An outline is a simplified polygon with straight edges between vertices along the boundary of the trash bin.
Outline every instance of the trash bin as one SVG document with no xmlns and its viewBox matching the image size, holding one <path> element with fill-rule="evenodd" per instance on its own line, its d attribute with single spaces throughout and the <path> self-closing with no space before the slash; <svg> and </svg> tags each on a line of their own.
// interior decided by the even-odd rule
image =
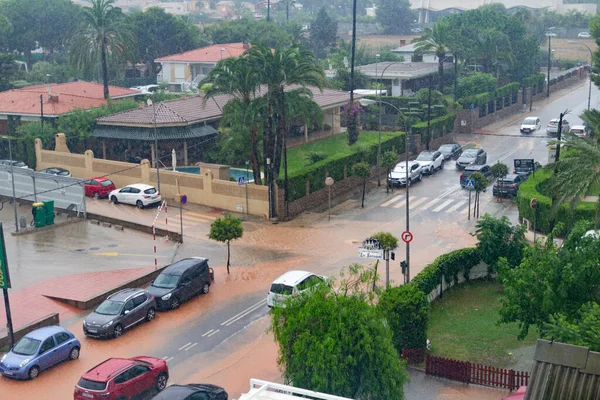
<svg viewBox="0 0 600 400">
<path fill-rule="evenodd" d="M 45 211 L 46 225 L 53 225 L 54 223 L 55 216 L 54 209 L 54 201 L 52 200 L 48 200 L 50 201 L 45 201 L 43 202 Z"/>
<path fill-rule="evenodd" d="M 46 212 L 45 208 L 44 203 L 33 203 L 32 207 L 32 211 L 34 222 L 35 227 L 38 228 L 42 227 L 46 225 Z"/>
</svg>

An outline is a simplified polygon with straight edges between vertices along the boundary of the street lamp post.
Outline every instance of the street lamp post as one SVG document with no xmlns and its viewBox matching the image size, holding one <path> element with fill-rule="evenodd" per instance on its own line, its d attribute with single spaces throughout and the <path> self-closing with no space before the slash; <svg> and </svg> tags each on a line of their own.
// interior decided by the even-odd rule
<svg viewBox="0 0 600 400">
<path fill-rule="evenodd" d="M 405 174 L 406 196 L 406 231 L 409 232 L 410 230 L 410 206 L 409 199 L 410 195 L 409 184 L 409 141 L 408 139 L 410 130 L 406 129 L 405 140 L 405 156 L 406 154 L 405 164 L 406 176 Z M 400 115 L 401 113 L 400 109 L 393 104 L 385 101 L 379 100 L 378 101 L 367 99 L 362 99 L 358 101 L 361 105 L 366 106 L 378 103 L 380 104 L 384 104 L 396 110 Z M 408 240 L 406 243 L 406 266 L 405 283 L 409 283 L 410 279 L 410 243 Z"/>
<path fill-rule="evenodd" d="M 584 46 L 587 48 L 590 54 L 590 69 L 589 78 L 590 82 L 589 83 L 588 100 L 587 109 L 589 110 L 591 106 L 591 100 L 592 80 L 592 76 L 591 76 L 593 65 L 593 53 L 591 49 L 588 45 L 574 41 L 568 41 L 569 44 L 576 44 Z"/>
<path fill-rule="evenodd" d="M 381 185 L 381 127 L 382 111 L 380 105 L 378 112 L 378 139 L 377 162 L 377 174 L 378 180 L 377 184 L 379 188 Z M 379 81 L 376 79 L 376 91 L 377 89 L 376 96 L 377 100 L 380 101 Z M 378 61 L 380 57 L 380 54 L 376 54 L 376 77 L 378 77 L 377 69 L 378 65 Z"/>
</svg>

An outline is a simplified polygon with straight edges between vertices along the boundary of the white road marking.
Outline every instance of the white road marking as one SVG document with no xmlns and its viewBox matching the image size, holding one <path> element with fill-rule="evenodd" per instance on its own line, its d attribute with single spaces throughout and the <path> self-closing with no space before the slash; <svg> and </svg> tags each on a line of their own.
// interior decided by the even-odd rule
<svg viewBox="0 0 600 400">
<path fill-rule="evenodd" d="M 216 330 L 212 332 L 212 333 L 207 336 L 210 337 L 214 335 L 220 331 L 219 329 Z"/>
<path fill-rule="evenodd" d="M 405 206 L 406 202 L 406 200 L 404 200 L 399 203 L 394 205 L 393 208 L 400 208 Z"/>
<path fill-rule="evenodd" d="M 189 351 L 189 350 L 194 347 L 198 344 L 197 342 L 193 344 L 192 345 L 185 349 L 185 351 Z"/>
<path fill-rule="evenodd" d="M 429 197 L 423 197 L 416 200 L 413 203 L 411 200 L 410 207 L 412 208 L 416 207 L 429 199 Z M 409 199 L 410 201 L 410 198 Z"/>
<path fill-rule="evenodd" d="M 471 211 L 468 207 L 464 209 L 460 212 L 461 215 L 465 215 L 469 213 Z"/>
<path fill-rule="evenodd" d="M 175 358 L 173 357 L 169 357 L 164 360 L 167 362 L 167 363 L 173 360 Z"/>
<path fill-rule="evenodd" d="M 401 199 L 404 196 L 400 195 L 397 195 L 399 196 L 396 196 L 390 200 L 386 201 L 385 203 L 381 204 L 381 207 L 386 207 Z"/>
<path fill-rule="evenodd" d="M 450 199 L 448 200 L 447 200 L 440 205 L 431 211 L 435 212 L 439 212 L 453 202 L 455 200 Z"/>
<path fill-rule="evenodd" d="M 448 213 L 452 213 L 456 211 L 458 209 L 467 204 L 467 202 L 466 200 L 462 200 L 460 201 L 447 210 L 445 211 Z"/>
<path fill-rule="evenodd" d="M 208 331 L 201 336 L 204 337 L 210 334 L 210 333 L 214 331 L 214 329 L 212 329 Z"/>
<path fill-rule="evenodd" d="M 185 345 L 179 348 L 179 352 L 180 351 L 182 350 L 193 343 L 190 342 Z"/>
<path fill-rule="evenodd" d="M 426 210 L 430 207 L 439 202 L 442 199 L 436 198 L 434 199 L 420 208 L 421 211 Z"/>
<path fill-rule="evenodd" d="M 229 319 L 220 324 L 222 325 L 221 326 L 227 325 L 234 320 L 236 320 L 244 316 L 248 313 L 253 311 L 255 309 L 266 303 L 266 299 L 264 299 L 253 305 Z"/>
<path fill-rule="evenodd" d="M 167 360 L 165 359 L 169 358 L 169 356 L 165 356 L 161 358 L 164 360 Z"/>
<path fill-rule="evenodd" d="M 222 325 L 229 326 L 234 323 L 236 322 L 245 316 L 251 313 L 257 309 L 265 305 L 266 305 L 266 299 L 259 303 L 255 305 L 255 306 L 248 309 L 244 312 L 233 318 L 228 321 L 227 321 L 220 325 Z"/>
</svg>

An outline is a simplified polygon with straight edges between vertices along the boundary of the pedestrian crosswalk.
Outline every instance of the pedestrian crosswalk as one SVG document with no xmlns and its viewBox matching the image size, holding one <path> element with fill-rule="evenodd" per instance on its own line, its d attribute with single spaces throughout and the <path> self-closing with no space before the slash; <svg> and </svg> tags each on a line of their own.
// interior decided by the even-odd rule
<svg viewBox="0 0 600 400">
<path fill-rule="evenodd" d="M 184 230 L 187 228 L 195 228 L 201 226 L 205 226 L 208 228 L 210 224 L 217 218 L 212 216 L 188 211 L 184 211 L 180 220 L 179 208 L 169 208 L 169 212 L 166 216 L 163 214 L 157 219 L 156 226 L 163 229 L 167 228 L 174 231 L 180 231 L 182 221 Z"/>
<path fill-rule="evenodd" d="M 412 212 L 425 211 L 436 213 L 460 214 L 465 215 L 468 213 L 468 199 L 466 200 L 445 197 L 443 196 L 438 197 L 414 196 L 409 196 L 409 205 Z M 378 207 L 400 209 L 406 207 L 406 195 L 400 194 L 384 202 Z"/>
</svg>

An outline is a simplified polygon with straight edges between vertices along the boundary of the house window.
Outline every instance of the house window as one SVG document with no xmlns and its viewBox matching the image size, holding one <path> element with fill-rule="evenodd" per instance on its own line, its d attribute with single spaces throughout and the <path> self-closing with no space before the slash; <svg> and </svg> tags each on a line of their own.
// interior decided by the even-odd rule
<svg viewBox="0 0 600 400">
<path fill-rule="evenodd" d="M 184 65 L 182 64 L 175 64 L 175 78 L 178 79 L 185 79 Z"/>
</svg>

